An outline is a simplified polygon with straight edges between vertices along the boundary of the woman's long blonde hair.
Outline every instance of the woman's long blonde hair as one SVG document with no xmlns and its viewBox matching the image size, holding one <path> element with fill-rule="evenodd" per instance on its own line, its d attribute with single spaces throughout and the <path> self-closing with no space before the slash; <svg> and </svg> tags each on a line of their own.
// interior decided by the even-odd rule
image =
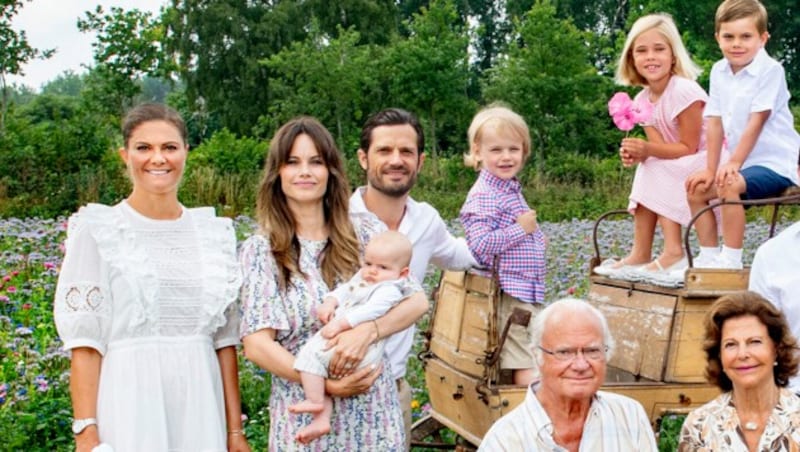
<svg viewBox="0 0 800 452">
<path fill-rule="evenodd" d="M 348 214 L 350 188 L 343 170 L 341 155 L 327 129 L 315 118 L 304 116 L 291 119 L 277 131 L 271 142 L 257 198 L 257 220 L 263 234 L 269 238 L 272 252 L 278 267 L 280 289 L 285 290 L 291 283 L 292 273 L 304 275 L 299 266 L 300 246 L 296 231 L 296 220 L 289 207 L 281 186 L 280 170 L 287 162 L 296 138 L 303 134 L 308 136 L 313 142 L 329 172 L 326 190 L 322 200 L 325 223 L 329 233 L 328 241 L 322 254 L 319 264 L 324 281 L 331 288 L 338 281 L 348 279 L 357 271 L 359 264 L 359 243 Z"/>
</svg>

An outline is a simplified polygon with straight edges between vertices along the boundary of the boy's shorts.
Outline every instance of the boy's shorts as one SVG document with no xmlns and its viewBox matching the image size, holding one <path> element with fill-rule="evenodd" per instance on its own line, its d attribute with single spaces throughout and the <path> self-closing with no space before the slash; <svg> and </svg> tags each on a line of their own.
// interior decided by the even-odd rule
<svg viewBox="0 0 800 452">
<path fill-rule="evenodd" d="M 751 166 L 740 171 L 740 173 L 745 180 L 746 184 L 746 191 L 742 195 L 742 199 L 752 199 L 750 200 L 762 199 L 780 195 L 786 189 L 794 185 L 791 180 L 778 174 L 770 169 L 762 166 Z"/>
<path fill-rule="evenodd" d="M 539 303 L 525 303 L 503 292 L 499 305 L 498 320 L 498 334 L 502 335 L 505 326 L 515 307 L 523 309 L 532 313 L 530 321 L 527 327 L 516 324 L 512 324 L 500 355 L 500 368 L 505 369 L 529 369 L 535 367 L 535 363 L 532 348 L 532 338 L 531 334 L 534 318 L 545 306 Z"/>
</svg>

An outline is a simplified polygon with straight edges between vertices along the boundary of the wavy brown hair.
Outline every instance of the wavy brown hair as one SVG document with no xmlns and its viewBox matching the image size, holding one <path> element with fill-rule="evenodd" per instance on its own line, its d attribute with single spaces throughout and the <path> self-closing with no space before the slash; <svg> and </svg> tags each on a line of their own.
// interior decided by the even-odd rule
<svg viewBox="0 0 800 452">
<path fill-rule="evenodd" d="M 707 356 L 706 377 L 709 382 L 716 385 L 724 391 L 730 391 L 733 387 L 731 381 L 723 371 L 720 355 L 722 327 L 727 320 L 745 316 L 755 316 L 766 328 L 769 336 L 775 346 L 777 363 L 774 368 L 774 380 L 777 386 L 786 387 L 790 377 L 796 374 L 798 367 L 797 342 L 789 328 L 784 314 L 762 296 L 752 291 L 743 291 L 721 297 L 713 303 L 705 319 L 705 337 L 703 348 Z"/>
<path fill-rule="evenodd" d="M 280 170 L 287 162 L 296 138 L 300 135 L 307 135 L 313 142 L 329 173 L 326 190 L 322 202 L 325 222 L 330 234 L 319 264 L 323 278 L 329 287 L 333 287 L 337 281 L 348 279 L 359 267 L 359 243 L 348 213 L 350 188 L 344 173 L 341 154 L 328 130 L 315 118 L 303 116 L 292 119 L 283 125 L 271 140 L 257 199 L 257 220 L 263 234 L 269 238 L 271 249 L 279 270 L 279 283 L 282 291 L 291 284 L 291 274 L 298 273 L 305 276 L 299 267 L 300 246 L 296 231 L 296 221 L 281 187 Z"/>
</svg>

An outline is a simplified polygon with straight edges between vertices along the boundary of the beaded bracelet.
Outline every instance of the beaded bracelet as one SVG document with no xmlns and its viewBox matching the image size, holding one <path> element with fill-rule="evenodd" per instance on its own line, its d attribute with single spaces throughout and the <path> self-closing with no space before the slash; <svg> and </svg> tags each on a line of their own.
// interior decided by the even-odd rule
<svg viewBox="0 0 800 452">
<path fill-rule="evenodd" d="M 229 430 L 227 433 L 230 435 L 242 435 L 244 434 L 243 430 L 239 429 L 235 430 Z"/>
</svg>

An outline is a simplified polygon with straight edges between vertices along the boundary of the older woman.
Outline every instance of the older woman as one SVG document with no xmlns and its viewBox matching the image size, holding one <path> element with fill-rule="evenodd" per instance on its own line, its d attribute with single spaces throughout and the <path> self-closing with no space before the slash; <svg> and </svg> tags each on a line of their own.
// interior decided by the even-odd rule
<svg viewBox="0 0 800 452">
<path fill-rule="evenodd" d="M 606 375 L 606 362 L 613 349 L 613 342 L 606 320 L 600 311 L 582 300 L 564 299 L 550 304 L 535 318 L 533 328 L 533 348 L 542 379 L 530 386 L 525 401 L 511 412 L 496 422 L 485 436 L 478 450 L 485 451 L 631 451 L 649 452 L 657 450 L 652 428 L 642 406 L 637 401 L 621 395 L 599 391 Z"/>
<path fill-rule="evenodd" d="M 796 450 L 800 443 L 800 398 L 785 388 L 790 377 L 797 372 L 796 340 L 791 334 L 783 314 L 768 301 L 754 292 L 742 292 L 719 298 L 711 307 L 705 322 L 706 329 L 704 347 L 707 357 L 706 375 L 709 381 L 718 386 L 724 393 L 689 414 L 682 427 L 679 451 L 717 450 L 782 451 Z"/>
<path fill-rule="evenodd" d="M 310 414 L 292 414 L 287 408 L 304 399 L 299 373 L 293 367 L 296 355 L 304 343 L 323 326 L 315 314 L 326 293 L 338 283 L 348 280 L 358 269 L 360 249 L 375 232 L 386 229 L 381 223 L 360 217 L 348 219 L 349 190 L 340 155 L 328 131 L 314 118 L 302 117 L 290 121 L 279 129 L 272 141 L 258 196 L 257 212 L 260 232 L 250 237 L 242 246 L 239 259 L 245 273 L 241 294 L 243 313 L 241 330 L 246 357 L 273 375 L 271 387 L 269 449 L 277 451 L 304 450 L 400 450 L 404 448 L 404 429 L 397 391 L 390 372 L 382 366 L 355 370 L 358 362 L 346 362 L 342 367 L 351 370 L 326 381 L 326 390 L 334 398 L 330 432 L 316 432 L 308 437 L 298 434 L 311 420 Z M 407 328 L 428 309 L 427 301 L 418 283 L 412 283 L 403 292 L 415 293 L 374 324 L 373 340 Z M 407 312 L 399 321 L 385 321 L 397 310 Z M 321 435 L 316 441 L 308 439 Z"/>
</svg>

